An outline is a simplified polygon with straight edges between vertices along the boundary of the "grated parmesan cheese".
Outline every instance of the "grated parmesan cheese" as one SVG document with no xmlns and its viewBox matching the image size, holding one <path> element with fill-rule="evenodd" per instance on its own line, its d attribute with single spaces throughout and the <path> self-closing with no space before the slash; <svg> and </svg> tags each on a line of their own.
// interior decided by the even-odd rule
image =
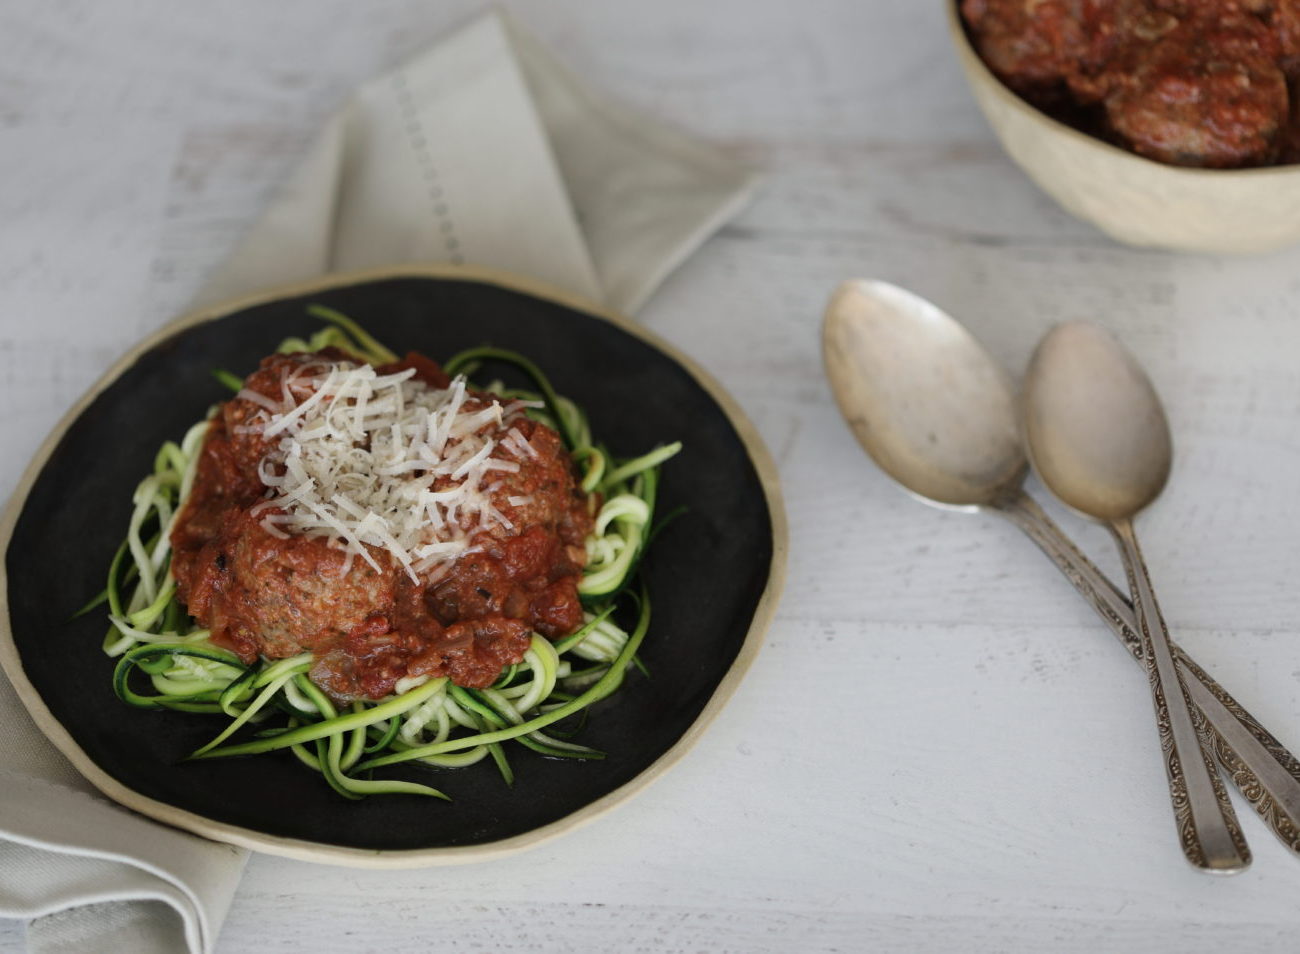
<svg viewBox="0 0 1300 954">
<path fill-rule="evenodd" d="M 269 511 L 261 525 L 276 537 L 291 534 L 326 537 L 348 553 L 347 567 L 357 556 L 379 570 L 370 548 L 387 551 L 414 581 L 439 577 L 453 562 L 474 548 L 476 534 L 496 526 L 512 531 L 513 523 L 492 504 L 491 493 L 500 483 L 484 484 L 492 472 L 518 472 L 521 460 L 538 455 L 515 425 L 529 403 L 515 400 L 504 406 L 494 398 L 487 405 L 467 392 L 464 377 L 455 378 L 448 389 L 437 389 L 413 378 L 414 369 L 382 375 L 368 364 L 312 362 L 284 374 L 280 400 L 246 389 L 238 394 L 258 408 L 241 429 L 260 435 L 271 442 L 257 469 L 268 495 L 253 512 Z"/>
</svg>

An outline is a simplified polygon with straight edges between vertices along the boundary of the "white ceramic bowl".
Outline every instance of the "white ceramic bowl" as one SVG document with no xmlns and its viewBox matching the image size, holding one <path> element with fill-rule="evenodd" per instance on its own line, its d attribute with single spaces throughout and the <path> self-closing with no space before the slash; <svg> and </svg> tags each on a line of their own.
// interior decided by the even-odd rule
<svg viewBox="0 0 1300 954">
<path fill-rule="evenodd" d="M 1057 121 L 1025 102 L 1001 83 L 984 64 L 968 40 L 955 0 L 946 0 L 952 42 L 977 102 L 1010 157 L 1044 190 L 1072 214 L 1091 223 L 1115 239 L 1133 245 L 1212 253 L 1258 253 L 1300 242 L 1300 165 L 1237 170 L 1191 169 L 1159 164 L 1087 135 Z"/>
</svg>

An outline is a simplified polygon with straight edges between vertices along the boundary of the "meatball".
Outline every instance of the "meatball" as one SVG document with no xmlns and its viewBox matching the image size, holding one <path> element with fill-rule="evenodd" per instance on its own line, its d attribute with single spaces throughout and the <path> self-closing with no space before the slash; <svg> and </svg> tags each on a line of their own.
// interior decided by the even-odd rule
<svg viewBox="0 0 1300 954">
<path fill-rule="evenodd" d="M 348 560 L 346 554 L 323 537 L 271 535 L 261 524 L 261 516 L 242 511 L 216 543 L 225 551 L 224 570 L 207 576 L 212 597 L 204 601 L 205 592 L 195 593 L 188 607 L 197 616 L 206 608 L 211 629 L 220 629 L 243 655 L 254 658 L 258 652 L 272 659 L 330 648 L 392 605 L 401 569 L 382 551 L 371 552 L 378 569 L 359 557 Z"/>
<path fill-rule="evenodd" d="M 962 0 L 962 12 L 973 33 L 976 45 L 985 63 L 1009 86 L 1024 93 L 1041 94 L 1058 86 L 1072 70 L 1078 51 L 1085 45 L 1083 0 Z"/>
<path fill-rule="evenodd" d="M 1288 120 L 1289 100 L 1285 76 L 1270 55 L 1273 45 L 1266 24 L 1251 15 L 1190 15 L 1161 33 L 1152 43 L 1133 33 L 1124 57 L 1114 69 L 1111 90 L 1103 101 L 1109 126 L 1118 138 L 1137 153 L 1165 163 L 1210 167 L 1232 167 L 1265 164 L 1276 159 L 1282 131 Z"/>
</svg>

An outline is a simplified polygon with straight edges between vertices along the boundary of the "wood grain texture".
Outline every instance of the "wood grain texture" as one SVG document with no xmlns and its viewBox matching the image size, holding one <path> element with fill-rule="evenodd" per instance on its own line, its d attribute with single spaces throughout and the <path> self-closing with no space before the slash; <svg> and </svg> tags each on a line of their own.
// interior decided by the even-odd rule
<svg viewBox="0 0 1300 954">
<path fill-rule="evenodd" d="M 923 508 L 872 469 L 839 419 L 820 372 L 820 310 L 839 279 L 871 275 L 911 287 L 962 319 L 1009 368 L 1019 372 L 1039 335 L 1056 321 L 1084 317 L 1108 324 L 1144 363 L 1165 399 L 1176 443 L 1174 475 L 1139 529 L 1172 634 L 1294 752 L 1300 745 L 1300 495 L 1300 249 L 1244 260 L 1123 249 L 1056 208 L 1002 155 L 962 84 L 936 2 L 728 0 L 615 5 L 597 0 L 504 4 L 596 88 L 719 145 L 767 172 L 760 199 L 677 272 L 640 317 L 716 374 L 755 421 L 781 466 L 793 535 L 787 592 L 765 649 L 734 701 L 683 764 L 616 814 L 549 846 L 483 866 L 392 874 L 360 872 L 253 857 L 218 950 L 431 951 L 1007 951 L 1294 950 L 1300 867 L 1238 801 L 1256 861 L 1250 873 L 1226 882 L 1188 869 L 1173 838 L 1142 674 L 1027 540 L 1003 521 Z M 180 5 L 166 0 L 21 0 L 0 9 L 0 494 L 8 494 L 46 431 L 119 352 L 180 309 L 263 206 L 329 112 L 359 83 L 421 48 L 483 6 L 478 0 L 293 0 Z M 1112 546 L 1101 531 L 1049 507 L 1105 570 L 1119 573 Z M 2 924 L 0 946 L 18 949 L 22 927 Z"/>
</svg>

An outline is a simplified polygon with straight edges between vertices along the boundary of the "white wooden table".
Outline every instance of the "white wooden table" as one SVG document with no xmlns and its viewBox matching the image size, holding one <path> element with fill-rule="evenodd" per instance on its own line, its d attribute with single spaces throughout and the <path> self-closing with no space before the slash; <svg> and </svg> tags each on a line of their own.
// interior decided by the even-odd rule
<svg viewBox="0 0 1300 954">
<path fill-rule="evenodd" d="M 1142 675 L 1051 567 L 1008 524 L 921 507 L 875 472 L 840 422 L 820 372 L 819 312 L 838 279 L 869 274 L 910 286 L 959 316 L 1014 371 L 1046 327 L 1065 318 L 1098 319 L 1118 331 L 1145 363 L 1166 400 L 1178 451 L 1170 488 L 1141 523 L 1145 548 L 1176 638 L 1296 752 L 1300 745 L 1300 250 L 1241 261 L 1122 249 L 1054 207 L 1003 156 L 976 112 L 950 55 L 937 0 L 658 0 L 654 3 L 516 0 L 505 4 L 590 82 L 767 170 L 760 199 L 671 279 L 641 318 L 715 372 L 754 419 L 780 463 L 793 531 L 788 589 L 761 656 L 732 704 L 684 762 L 638 799 L 571 836 L 509 860 L 453 869 L 377 874 L 254 856 L 221 939 L 219 951 L 1026 951 L 1296 951 L 1300 866 L 1237 801 L 1257 858 L 1249 873 L 1224 881 L 1193 873 L 1177 851 Z M 11 0 L 0 7 L 0 489 L 7 496 L 47 429 L 122 349 L 179 310 L 252 219 L 325 117 L 358 83 L 425 45 L 481 7 L 479 0 L 290 0 L 184 4 L 169 0 Z M 1065 524 L 1112 573 L 1116 563 L 1102 533 L 1063 515 Z M 2 924 L 0 945 L 21 947 L 21 926 Z"/>
</svg>

